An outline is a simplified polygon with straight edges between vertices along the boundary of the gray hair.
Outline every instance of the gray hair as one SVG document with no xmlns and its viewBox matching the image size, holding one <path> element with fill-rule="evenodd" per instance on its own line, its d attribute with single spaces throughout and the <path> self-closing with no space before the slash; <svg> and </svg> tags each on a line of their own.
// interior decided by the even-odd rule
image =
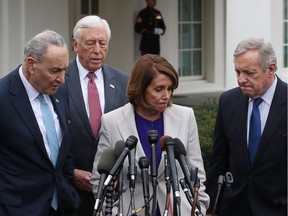
<svg viewBox="0 0 288 216">
<path fill-rule="evenodd" d="M 277 67 L 277 59 L 273 48 L 270 42 L 267 41 L 262 38 L 248 38 L 246 39 L 245 39 L 238 44 L 234 52 L 234 57 L 236 57 L 250 50 L 258 50 L 259 52 L 259 62 L 262 68 L 265 70 L 268 68 L 273 61 Z"/>
<path fill-rule="evenodd" d="M 86 16 L 80 19 L 76 24 L 73 31 L 73 36 L 76 41 L 79 42 L 81 35 L 81 29 L 84 28 L 95 28 L 99 26 L 104 25 L 106 29 L 106 31 L 108 38 L 108 43 L 111 37 L 111 31 L 110 27 L 108 23 L 105 19 L 100 18 L 99 16 L 93 15 L 88 15 L 90 16 Z"/>
<path fill-rule="evenodd" d="M 34 57 L 36 61 L 41 62 L 42 57 L 46 54 L 49 46 L 53 45 L 61 47 L 65 47 L 67 46 L 64 39 L 61 35 L 54 31 L 50 30 L 44 30 L 44 31 L 38 34 L 28 41 L 25 46 L 24 51 L 24 60 L 25 60 L 29 57 Z"/>
</svg>

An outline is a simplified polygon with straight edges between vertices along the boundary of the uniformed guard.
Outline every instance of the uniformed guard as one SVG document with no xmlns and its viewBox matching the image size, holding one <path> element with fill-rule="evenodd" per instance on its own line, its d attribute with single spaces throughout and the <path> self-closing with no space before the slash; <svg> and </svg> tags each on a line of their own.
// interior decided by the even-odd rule
<svg viewBox="0 0 288 216">
<path fill-rule="evenodd" d="M 142 35 L 141 39 L 140 46 L 141 55 L 148 54 L 155 54 L 160 55 L 160 35 L 164 35 L 166 28 L 161 12 L 159 10 L 155 9 L 156 1 L 157 0 L 146 0 L 147 6 L 147 7 L 141 10 L 137 16 L 135 23 L 135 30 L 136 32 L 141 34 Z"/>
</svg>

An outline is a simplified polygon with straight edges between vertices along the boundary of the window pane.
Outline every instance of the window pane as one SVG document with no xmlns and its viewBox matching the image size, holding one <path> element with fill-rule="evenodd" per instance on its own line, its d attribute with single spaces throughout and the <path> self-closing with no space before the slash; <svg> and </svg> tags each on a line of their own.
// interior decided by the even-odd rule
<svg viewBox="0 0 288 216">
<path fill-rule="evenodd" d="M 201 4 L 201 0 L 194 0 L 193 3 L 193 21 L 200 21 L 202 20 L 201 16 L 202 18 L 202 12 L 201 14 L 202 9 Z"/>
<path fill-rule="evenodd" d="M 192 36 L 193 44 L 193 48 L 199 48 L 203 47 L 200 45 L 202 44 L 201 39 L 201 24 L 194 24 L 193 27 L 193 35 L 192 33 L 193 37 Z"/>
<path fill-rule="evenodd" d="M 191 41 L 191 25 L 189 24 L 183 24 L 182 27 L 183 27 L 182 32 L 182 43 L 183 47 L 181 48 L 186 49 L 190 49 L 192 48 Z"/>
<path fill-rule="evenodd" d="M 88 15 L 89 13 L 89 0 L 81 0 L 81 14 L 84 15 Z"/>
<path fill-rule="evenodd" d="M 178 0 L 178 34 L 179 38 L 178 42 L 179 62 L 179 77 L 186 77 L 197 76 L 197 78 L 202 75 L 202 30 L 203 26 L 202 21 L 202 0 Z"/>
<path fill-rule="evenodd" d="M 179 21 L 190 21 L 191 19 L 191 12 L 192 14 L 191 5 L 191 0 L 184 0 L 180 1 L 181 3 L 180 7 L 181 11 L 181 13 L 178 13 L 182 15 L 179 17 L 181 17 Z"/>
<path fill-rule="evenodd" d="M 202 68 L 201 55 L 202 52 L 200 51 L 194 51 L 193 54 L 193 75 L 201 75 Z"/>
<path fill-rule="evenodd" d="M 182 76 L 191 76 L 191 52 L 189 51 L 183 51 L 182 54 Z"/>
</svg>

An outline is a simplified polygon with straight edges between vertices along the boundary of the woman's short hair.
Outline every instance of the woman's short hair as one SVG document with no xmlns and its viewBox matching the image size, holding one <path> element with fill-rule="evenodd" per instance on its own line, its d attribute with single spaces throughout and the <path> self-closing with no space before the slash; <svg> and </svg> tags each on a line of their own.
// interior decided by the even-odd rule
<svg viewBox="0 0 288 216">
<path fill-rule="evenodd" d="M 129 102 L 135 106 L 142 106 L 148 108 L 150 108 L 145 99 L 145 92 L 147 88 L 151 83 L 158 73 L 163 74 L 167 76 L 171 79 L 172 83 L 172 94 L 169 103 L 170 106 L 172 102 L 171 100 L 173 95 L 174 88 L 175 90 L 178 86 L 179 82 L 178 74 L 174 68 L 165 58 L 158 55 L 151 54 L 147 54 L 138 58 L 132 70 L 128 84 L 127 89 L 127 95 Z"/>
</svg>

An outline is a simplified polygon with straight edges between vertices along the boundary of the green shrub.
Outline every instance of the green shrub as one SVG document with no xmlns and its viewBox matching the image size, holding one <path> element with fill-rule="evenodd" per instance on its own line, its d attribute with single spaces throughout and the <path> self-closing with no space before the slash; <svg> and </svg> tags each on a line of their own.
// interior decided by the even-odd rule
<svg viewBox="0 0 288 216">
<path fill-rule="evenodd" d="M 216 119 L 217 109 L 217 99 L 215 98 L 209 98 L 201 105 L 193 106 L 198 127 L 200 145 L 201 147 L 202 155 L 204 163 L 204 167 L 206 171 L 208 167 L 212 149 L 214 128 Z"/>
</svg>

